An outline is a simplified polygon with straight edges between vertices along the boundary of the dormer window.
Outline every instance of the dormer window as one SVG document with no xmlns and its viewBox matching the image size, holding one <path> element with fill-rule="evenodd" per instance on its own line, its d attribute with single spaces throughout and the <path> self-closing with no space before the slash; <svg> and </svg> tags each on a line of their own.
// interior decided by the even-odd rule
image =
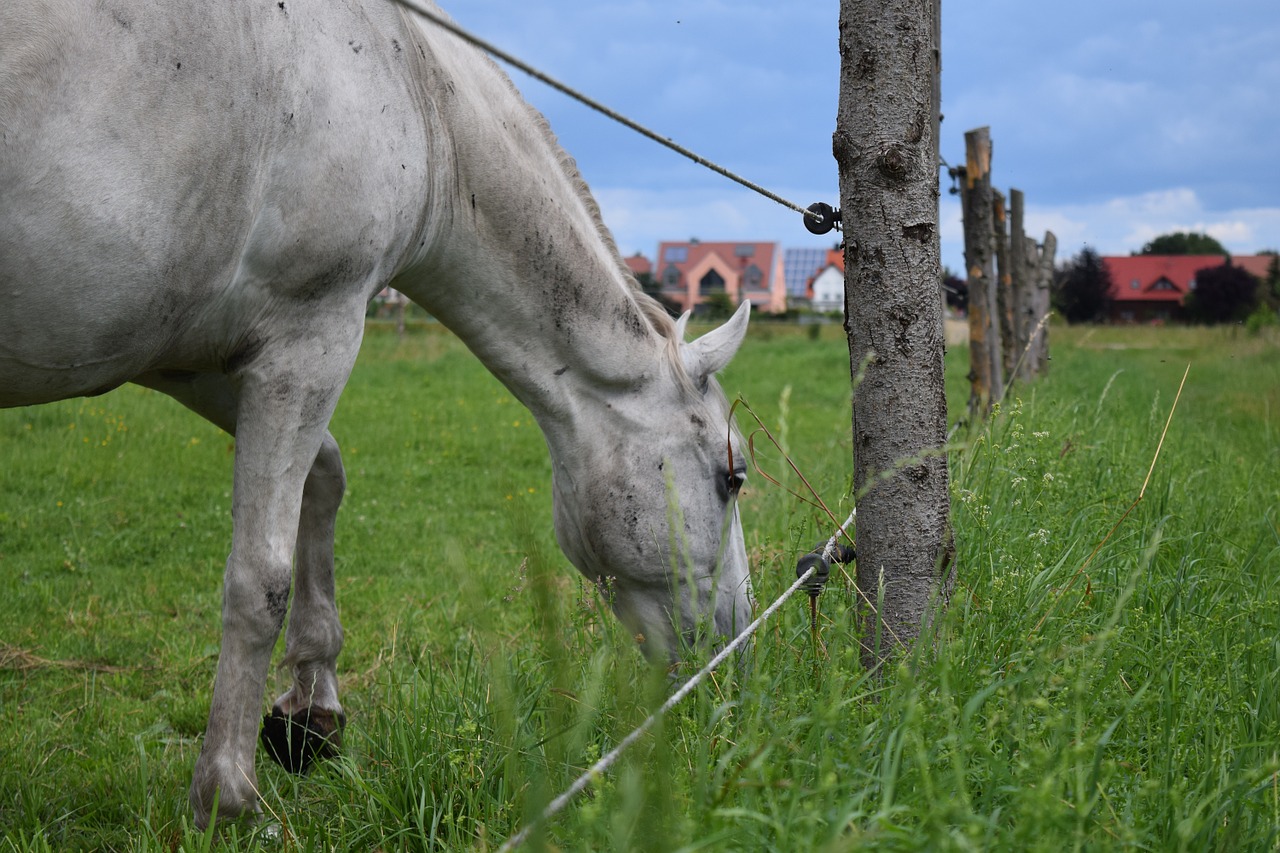
<svg viewBox="0 0 1280 853">
<path fill-rule="evenodd" d="M 699 282 L 699 287 L 701 292 L 715 292 L 724 291 L 725 287 L 725 280 L 716 270 L 712 269 L 707 272 Z"/>
</svg>

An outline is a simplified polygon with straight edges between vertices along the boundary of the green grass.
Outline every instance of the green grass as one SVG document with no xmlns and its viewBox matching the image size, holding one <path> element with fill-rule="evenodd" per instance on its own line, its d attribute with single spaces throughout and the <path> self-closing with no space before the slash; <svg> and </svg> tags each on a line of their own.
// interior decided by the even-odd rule
<svg viewBox="0 0 1280 853">
<path fill-rule="evenodd" d="M 935 637 L 881 680 L 860 671 L 852 591 L 838 578 L 820 600 L 824 656 L 811 647 L 806 603 L 791 602 L 756 642 L 753 668 L 703 687 L 545 830 L 543 841 L 561 849 L 676 850 L 1279 849 L 1280 828 L 1280 339 L 1220 329 L 1054 329 L 1050 374 L 1018 389 L 982 430 L 958 434 L 951 467 L 960 582 Z M 405 341 L 373 328 L 334 422 L 351 481 L 338 524 L 338 595 L 348 640 L 339 665 L 350 722 L 345 756 L 301 780 L 259 761 L 264 800 L 285 824 L 284 841 L 239 826 L 214 839 L 187 827 L 185 792 L 205 721 L 217 649 L 221 570 L 230 536 L 231 441 L 162 396 L 129 386 L 102 397 L 0 415 L 0 850 L 492 849 L 658 704 L 666 689 L 557 551 L 550 525 L 549 462 L 536 425 L 459 343 L 436 327 L 415 327 Z M 726 390 L 743 396 L 833 508 L 845 509 L 850 485 L 848 357 L 841 330 L 759 326 L 723 379 Z M 767 604 L 791 581 L 796 557 L 828 532 L 818 513 L 755 476 L 741 504 L 758 600 Z M 1144 498 L 1111 537 L 1106 536 L 1139 494 L 1185 366 L 1192 371 Z M 947 365 L 953 420 L 967 398 L 965 351 L 953 351 Z M 762 466 L 781 475 L 780 454 L 757 439 Z"/>
</svg>

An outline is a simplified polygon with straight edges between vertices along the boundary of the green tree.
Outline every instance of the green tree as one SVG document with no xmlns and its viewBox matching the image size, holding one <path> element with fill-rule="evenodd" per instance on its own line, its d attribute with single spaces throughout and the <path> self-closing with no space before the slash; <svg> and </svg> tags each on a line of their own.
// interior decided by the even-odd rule
<svg viewBox="0 0 1280 853">
<path fill-rule="evenodd" d="M 1070 323 L 1099 322 L 1105 319 L 1110 309 L 1112 284 L 1110 272 L 1096 251 L 1087 246 L 1066 263 L 1055 278 L 1052 295 L 1054 307 Z"/>
<path fill-rule="evenodd" d="M 1161 235 L 1146 243 L 1138 254 L 1145 255 L 1228 255 L 1227 251 L 1220 242 L 1207 234 L 1192 232 L 1174 232 Z"/>
<path fill-rule="evenodd" d="M 1273 252 L 1263 252 L 1259 254 L 1270 254 L 1271 258 L 1263 284 L 1261 297 L 1265 304 L 1274 311 L 1280 311 L 1280 254 Z"/>
<path fill-rule="evenodd" d="M 1258 305 L 1258 279 L 1241 267 L 1231 265 L 1229 261 L 1221 265 L 1207 268 L 1196 272 L 1194 289 L 1186 298 L 1184 305 L 1189 319 L 1196 322 L 1211 324 L 1243 321 Z"/>
<path fill-rule="evenodd" d="M 703 295 L 701 303 L 695 308 L 695 313 L 700 319 L 708 321 L 720 321 L 732 315 L 737 308 L 729 295 L 723 291 L 715 291 Z"/>
</svg>

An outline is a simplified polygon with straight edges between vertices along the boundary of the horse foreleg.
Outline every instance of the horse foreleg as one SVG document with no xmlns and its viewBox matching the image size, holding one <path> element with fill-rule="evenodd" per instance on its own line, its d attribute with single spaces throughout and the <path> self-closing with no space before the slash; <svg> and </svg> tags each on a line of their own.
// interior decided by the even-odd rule
<svg viewBox="0 0 1280 853">
<path fill-rule="evenodd" d="M 315 760 L 330 757 L 339 750 L 345 717 L 338 699 L 336 659 L 342 647 L 343 633 L 335 603 L 334 570 L 334 536 L 336 516 L 347 484 L 338 444 L 328 432 L 307 477 L 303 493 L 295 555 L 293 599 L 287 626 L 285 664 L 291 668 L 293 683 L 290 689 L 274 701 L 271 713 L 263 722 L 261 740 L 269 756 L 294 773 L 306 772 Z"/>
<path fill-rule="evenodd" d="M 221 647 L 205 740 L 193 774 L 190 798 L 198 826 L 208 825 L 216 799 L 218 817 L 232 817 L 259 811 L 254 755 L 258 739 L 263 695 L 272 652 L 287 612 L 293 555 L 304 488 L 321 447 L 329 418 L 350 364 L 335 366 L 318 354 L 309 360 L 295 354 L 290 362 L 258 364 L 241 377 L 237 412 L 233 509 L 233 539 L 224 579 Z M 302 376 L 296 365 L 305 365 L 308 371 Z"/>
</svg>

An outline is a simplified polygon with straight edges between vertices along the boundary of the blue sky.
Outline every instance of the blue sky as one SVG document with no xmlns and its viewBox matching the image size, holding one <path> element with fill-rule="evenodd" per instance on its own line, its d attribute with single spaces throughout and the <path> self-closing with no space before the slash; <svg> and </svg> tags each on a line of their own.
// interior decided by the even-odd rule
<svg viewBox="0 0 1280 853">
<path fill-rule="evenodd" d="M 1175 230 L 1207 231 L 1237 255 L 1280 246 L 1280 5 L 1274 0 L 1225 0 L 1215 3 L 1077 0 L 1069 4 L 1008 0 L 943 0 L 943 158 L 962 163 L 964 131 L 989 124 L 994 143 L 993 176 L 998 188 L 1018 187 L 1027 195 L 1027 230 L 1038 237 L 1051 228 L 1059 238 L 1059 261 L 1088 244 L 1104 254 L 1128 254 L 1157 234 Z M 798 203 L 839 200 L 836 167 L 831 155 L 839 76 L 836 0 L 600 0 L 474 0 L 445 5 L 460 24 L 634 119 Z M 833 235 L 813 238 L 795 215 L 645 139 L 514 70 L 516 85 L 546 116 L 589 182 L 623 253 L 653 255 L 661 239 L 770 240 L 789 246 L 834 245 Z M 963 270 L 959 207 L 944 184 L 941 214 L 943 264 Z"/>
</svg>

